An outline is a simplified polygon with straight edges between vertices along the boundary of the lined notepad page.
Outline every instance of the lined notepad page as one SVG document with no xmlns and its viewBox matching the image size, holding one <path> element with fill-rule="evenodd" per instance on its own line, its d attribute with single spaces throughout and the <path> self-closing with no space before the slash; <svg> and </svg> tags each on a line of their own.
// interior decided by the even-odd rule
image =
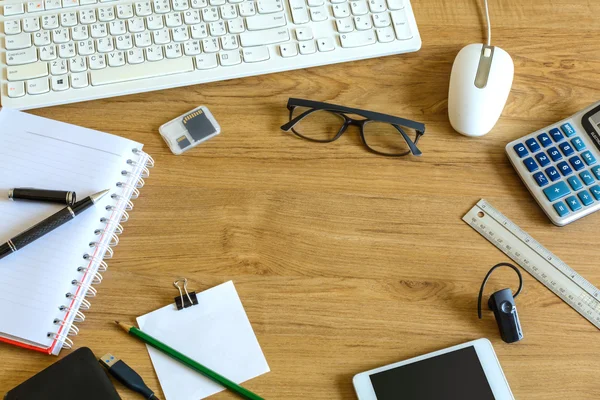
<svg viewBox="0 0 600 400">
<path fill-rule="evenodd" d="M 124 181 L 121 171 L 131 169 L 127 164 L 127 160 L 132 158 L 132 148 L 141 149 L 141 144 L 112 135 L 54 121 L 3 108 L 0 112 L 0 244 L 64 207 L 35 202 L 9 201 L 7 196 L 9 188 L 24 187 L 76 191 L 78 200 L 105 189 L 111 189 L 111 193 L 119 193 L 116 183 Z M 0 334 L 6 338 L 48 349 L 56 343 L 48 336 L 48 332 L 57 332 L 59 327 L 53 323 L 54 319 L 64 320 L 65 312 L 59 310 L 59 306 L 71 304 L 66 296 L 68 292 L 75 293 L 78 288 L 71 283 L 75 279 L 81 279 L 83 273 L 76 271 L 79 266 L 88 267 L 88 262 L 82 258 L 85 253 L 93 254 L 94 249 L 88 245 L 99 238 L 93 232 L 106 226 L 99 221 L 103 217 L 111 217 L 105 206 L 115 204 L 108 194 L 96 205 L 69 222 L 19 251 L 0 260 Z"/>
</svg>

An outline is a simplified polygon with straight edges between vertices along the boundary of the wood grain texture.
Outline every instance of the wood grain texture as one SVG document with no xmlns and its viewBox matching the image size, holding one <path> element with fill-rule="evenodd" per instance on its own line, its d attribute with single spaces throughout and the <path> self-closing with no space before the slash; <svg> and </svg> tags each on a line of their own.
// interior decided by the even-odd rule
<svg viewBox="0 0 600 400">
<path fill-rule="evenodd" d="M 477 139 L 464 138 L 452 130 L 447 119 L 447 92 L 452 61 L 463 45 L 484 40 L 481 2 L 473 0 L 412 0 L 424 46 L 416 53 L 38 110 L 32 113 L 127 137 L 144 143 L 157 162 L 128 222 L 113 260 L 75 343 L 90 347 L 98 356 L 110 351 L 132 365 L 153 389 L 160 388 L 145 347 L 120 331 L 111 320 L 128 321 L 173 301 L 172 280 L 186 275 L 192 288 L 200 291 L 233 279 L 272 371 L 245 385 L 268 399 L 354 399 L 351 376 L 362 371 L 483 336 L 491 339 L 516 398 L 536 400 L 600 399 L 598 330 L 527 274 L 524 291 L 518 301 L 525 337 L 521 343 L 508 345 L 501 342 L 491 312 L 480 322 L 476 316 L 476 298 L 480 283 L 490 266 L 507 258 L 460 219 L 480 198 L 484 198 L 596 285 L 600 285 L 598 214 L 560 229 L 551 225 L 515 173 L 503 151 L 507 142 L 564 118 L 598 100 L 600 96 L 600 2 L 588 0 L 514 0 L 490 1 L 494 44 L 506 49 L 514 58 L 517 76 L 501 121 L 490 135 Z M 428 131 L 420 143 L 422 158 L 388 159 L 365 151 L 354 128 L 334 144 L 322 145 L 302 141 L 277 129 L 287 118 L 285 103 L 292 96 L 370 109 L 425 122 Z M 221 125 L 224 133 L 182 156 L 172 155 L 156 131 L 161 124 L 201 104 L 209 107 Z M 0 348 L 0 392 L 4 392 L 57 359 L 2 344 Z M 487 290 L 500 289 L 515 280 L 510 271 L 498 271 Z M 118 385 L 124 399 L 138 399 Z M 214 399 L 235 399 L 230 393 L 220 393 Z"/>
</svg>

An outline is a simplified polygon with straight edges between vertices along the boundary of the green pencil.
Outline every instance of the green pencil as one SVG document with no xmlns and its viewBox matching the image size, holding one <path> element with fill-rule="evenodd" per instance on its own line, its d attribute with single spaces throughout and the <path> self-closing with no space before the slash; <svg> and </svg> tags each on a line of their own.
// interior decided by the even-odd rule
<svg viewBox="0 0 600 400">
<path fill-rule="evenodd" d="M 263 398 L 224 377 L 216 372 L 204 366 L 174 349 L 145 333 L 136 327 L 115 321 L 120 327 L 131 335 L 137 338 L 190 368 L 196 371 L 218 383 L 237 394 L 244 399 L 253 400 L 264 400 Z"/>
</svg>

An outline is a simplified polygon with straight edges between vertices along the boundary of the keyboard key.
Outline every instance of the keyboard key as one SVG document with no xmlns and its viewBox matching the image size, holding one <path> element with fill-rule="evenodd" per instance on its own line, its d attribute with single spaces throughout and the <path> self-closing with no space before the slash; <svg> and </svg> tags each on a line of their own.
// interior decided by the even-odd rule
<svg viewBox="0 0 600 400">
<path fill-rule="evenodd" d="M 522 158 L 528 155 L 529 154 L 526 148 L 523 144 L 520 143 L 516 145 L 515 144 L 514 149 L 515 151 L 520 158 Z"/>
<path fill-rule="evenodd" d="M 568 137 L 570 137 L 576 134 L 575 130 L 574 129 L 570 123 L 566 123 L 562 125 L 561 124 L 561 129 L 565 134 Z"/>
<path fill-rule="evenodd" d="M 33 95 L 41 94 L 46 93 L 50 91 L 49 80 L 45 77 L 39 78 L 27 81 L 26 85 L 28 94 Z"/>
<path fill-rule="evenodd" d="M 564 161 L 557 164 L 557 167 L 562 174 L 563 176 L 567 176 L 574 172 L 567 162 Z"/>
<path fill-rule="evenodd" d="M 537 137 L 539 141 L 542 145 L 545 148 L 552 144 L 552 142 L 549 137 L 546 133 L 543 133 L 537 136 Z"/>
<path fill-rule="evenodd" d="M 25 4 L 22 3 L 18 4 L 5 4 L 4 7 L 4 16 L 10 16 L 22 14 L 25 12 L 24 9 L 24 5 Z"/>
<path fill-rule="evenodd" d="M 340 41 L 342 47 L 347 48 L 359 47 L 369 45 L 376 43 L 376 36 L 375 31 L 371 30 L 365 31 L 358 31 L 340 35 Z"/>
<path fill-rule="evenodd" d="M 305 27 L 307 28 L 297 28 L 296 31 L 296 36 L 298 41 L 311 40 L 313 39 L 313 33 L 311 28 Z"/>
<path fill-rule="evenodd" d="M 6 52 L 6 64 L 10 66 L 15 65 L 20 65 L 32 63 L 38 61 L 37 54 L 37 50 L 35 47 L 31 47 L 26 49 L 11 51 Z"/>
<path fill-rule="evenodd" d="M 588 166 L 594 165 L 597 161 L 590 151 L 586 151 L 582 153 L 581 154 L 581 155 L 585 161 Z"/>
<path fill-rule="evenodd" d="M 584 206 L 588 206 L 593 203 L 593 200 L 591 194 L 586 190 L 583 191 L 578 193 L 578 196 Z"/>
<path fill-rule="evenodd" d="M 219 57 L 220 63 L 223 66 L 231 66 L 239 64 L 242 62 L 241 57 L 239 50 L 233 50 L 231 51 L 223 51 L 219 53 Z"/>
<path fill-rule="evenodd" d="M 582 206 L 580 202 L 577 197 L 573 196 L 571 196 L 566 199 L 565 200 L 569 207 L 572 211 L 576 211 L 582 208 Z"/>
<path fill-rule="evenodd" d="M 574 191 L 577 191 L 584 187 L 583 186 L 583 185 L 579 178 L 575 177 L 577 176 L 573 176 L 569 178 L 566 180 L 570 183 L 569 184 Z"/>
<path fill-rule="evenodd" d="M 545 175 L 541 172 L 538 172 L 532 175 L 534 179 L 537 183 L 539 187 L 543 187 L 549 183 L 549 182 Z"/>
<path fill-rule="evenodd" d="M 523 161 L 524 165 L 525 165 L 529 172 L 533 172 L 537 170 L 538 169 L 538 165 L 537 164 L 533 158 L 529 157 Z"/>
<path fill-rule="evenodd" d="M 294 57 L 298 55 L 298 49 L 296 44 L 294 43 L 288 43 L 280 45 L 280 50 L 281 56 L 285 58 Z"/>
<path fill-rule="evenodd" d="M 357 0 L 351 2 L 351 7 L 353 15 L 357 16 L 362 15 L 364 15 L 368 13 L 368 9 L 367 2 L 363 0 Z"/>
<path fill-rule="evenodd" d="M 548 200 L 552 202 L 556 200 L 566 196 L 570 194 L 571 192 L 566 183 L 561 181 L 543 190 Z"/>
<path fill-rule="evenodd" d="M 300 54 L 304 55 L 316 53 L 316 45 L 314 40 L 309 40 L 311 41 L 304 41 L 299 44 L 300 52 Z"/>
<path fill-rule="evenodd" d="M 324 6 L 320 6 L 318 7 L 314 7 L 310 8 L 310 13 L 312 21 L 316 22 L 325 21 L 329 18 L 327 8 Z"/>
<path fill-rule="evenodd" d="M 377 37 L 378 37 L 378 41 L 382 43 L 387 43 L 391 42 L 395 40 L 395 33 L 392 27 L 390 25 L 389 27 L 381 28 L 376 29 Z"/>
<path fill-rule="evenodd" d="M 552 147 L 546 151 L 548 152 L 548 153 L 551 159 L 555 162 L 563 158 L 561 154 L 556 147 Z"/>
<path fill-rule="evenodd" d="M 257 3 L 257 8 L 259 13 L 263 14 L 279 12 L 283 11 L 283 1 L 281 0 L 258 0 Z"/>
<path fill-rule="evenodd" d="M 30 33 L 23 33 L 15 35 L 7 36 L 5 39 L 5 50 L 15 50 L 27 48 L 32 45 L 32 37 Z"/>
<path fill-rule="evenodd" d="M 558 143 L 558 142 L 562 141 L 565 137 L 564 136 L 558 128 L 554 128 L 550 130 L 549 133 L 553 140 Z"/>
<path fill-rule="evenodd" d="M 269 50 L 267 46 L 258 47 L 243 49 L 242 54 L 244 61 L 248 63 L 259 62 L 269 60 L 270 56 Z"/>
<path fill-rule="evenodd" d="M 546 174 L 552 182 L 556 181 L 556 180 L 560 179 L 560 175 L 556 168 L 552 166 L 545 170 Z"/>
<path fill-rule="evenodd" d="M 564 143 L 561 143 L 557 146 L 560 148 L 564 155 L 568 157 L 569 156 L 573 154 L 574 154 L 575 151 L 571 145 L 567 142 L 562 142 Z"/>
<path fill-rule="evenodd" d="M 413 35 L 407 20 L 405 10 L 398 11 L 393 11 L 390 13 L 392 17 L 392 21 L 396 34 L 397 40 L 405 40 L 412 39 Z"/>
<path fill-rule="evenodd" d="M 41 62 L 17 66 L 10 66 L 6 68 L 7 73 L 7 77 L 8 81 L 19 81 L 47 76 L 48 74 L 48 68 L 47 63 Z"/>
<path fill-rule="evenodd" d="M 555 203 L 553 206 L 556 211 L 560 217 L 563 217 L 570 213 L 569 212 L 565 204 L 561 201 L 562 202 Z"/>
<path fill-rule="evenodd" d="M 276 14 L 257 15 L 255 16 L 246 18 L 246 26 L 249 31 L 255 31 L 273 28 L 286 26 L 287 22 L 284 13 L 278 13 Z"/>
<path fill-rule="evenodd" d="M 579 156 L 575 156 L 569 159 L 569 161 L 570 163 L 576 171 L 579 171 L 585 168 L 585 166 L 583 162 Z"/>
<path fill-rule="evenodd" d="M 532 153 L 534 153 L 540 150 L 541 149 L 539 144 L 538 143 L 534 138 L 530 138 L 525 142 L 527 146 Z"/>
<path fill-rule="evenodd" d="M 592 175 L 589 171 L 584 171 L 586 172 L 583 172 L 579 175 L 580 177 L 587 186 L 588 184 L 588 186 L 594 183 L 595 181 Z"/>
<path fill-rule="evenodd" d="M 535 155 L 536 160 L 537 160 L 541 167 L 544 167 L 550 164 L 550 160 L 545 153 L 542 152 Z"/>
<path fill-rule="evenodd" d="M 301 24 L 308 23 L 310 20 L 305 0 L 287 0 L 289 1 L 292 19 L 295 24 Z M 244 5 L 247 3 L 253 4 L 254 3 L 245 1 L 239 5 L 240 13 L 243 16 L 248 16 L 249 10 L 246 9 L 249 7 Z"/>
<path fill-rule="evenodd" d="M 240 42 L 243 47 L 259 46 L 283 42 L 290 40 L 289 30 L 286 28 L 275 28 L 259 31 L 248 31 L 240 34 Z"/>
<path fill-rule="evenodd" d="M 600 200 L 600 186 L 596 185 L 592 187 L 591 186 L 590 190 L 592 194 L 596 200 Z"/>
<path fill-rule="evenodd" d="M 213 53 L 211 54 L 203 54 L 195 57 L 196 69 L 201 70 L 216 68 L 218 65 L 217 56 Z M 260 48 L 250 49 L 255 50 Z"/>
<path fill-rule="evenodd" d="M 90 71 L 91 82 L 93 86 L 97 86 L 120 82 L 180 73 L 189 72 L 194 70 L 192 59 L 185 57 L 180 58 L 157 61 L 150 63 L 145 63 L 125 66 L 114 68 L 104 68 L 100 70 Z"/>
<path fill-rule="evenodd" d="M 387 0 L 388 8 L 391 10 L 399 10 L 404 8 L 405 7 L 404 0 Z"/>
<path fill-rule="evenodd" d="M 11 98 L 16 98 L 24 96 L 26 94 L 25 89 L 25 83 L 21 81 L 19 82 L 10 82 L 7 84 L 8 96 Z"/>
<path fill-rule="evenodd" d="M 325 52 L 334 50 L 335 46 L 334 40 L 331 38 L 322 38 L 317 40 L 317 44 L 319 52 Z"/>
<path fill-rule="evenodd" d="M 575 138 L 571 140 L 571 142 L 574 148 L 578 151 L 585 149 L 585 144 L 581 138 L 579 137 L 575 137 Z"/>
<path fill-rule="evenodd" d="M 16 20 L 12 20 L 8 21 L 4 21 L 4 30 L 6 35 L 13 35 L 21 33 L 21 26 L 20 21 Z"/>
</svg>

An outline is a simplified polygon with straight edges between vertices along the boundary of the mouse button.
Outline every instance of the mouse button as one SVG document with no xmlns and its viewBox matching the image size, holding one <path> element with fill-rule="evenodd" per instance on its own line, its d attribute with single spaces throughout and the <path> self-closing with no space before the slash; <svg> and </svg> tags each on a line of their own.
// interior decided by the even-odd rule
<svg viewBox="0 0 600 400">
<path fill-rule="evenodd" d="M 482 89 L 486 87 L 487 85 L 492 63 L 492 61 L 494 54 L 494 47 L 490 46 L 484 45 L 481 52 L 479 63 L 474 83 L 477 88 Z"/>
</svg>

